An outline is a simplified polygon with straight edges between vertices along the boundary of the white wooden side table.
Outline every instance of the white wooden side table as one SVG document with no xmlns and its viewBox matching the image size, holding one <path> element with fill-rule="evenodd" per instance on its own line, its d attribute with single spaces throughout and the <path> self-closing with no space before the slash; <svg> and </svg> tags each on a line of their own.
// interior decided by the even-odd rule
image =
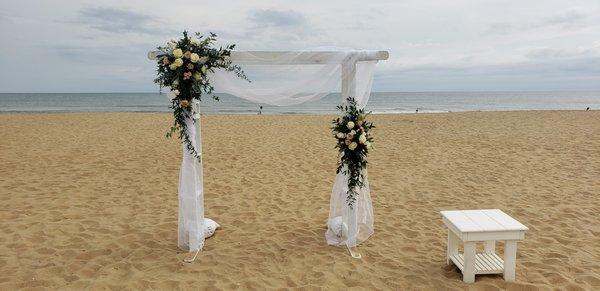
<svg viewBox="0 0 600 291">
<path fill-rule="evenodd" d="M 467 283 L 474 282 L 476 274 L 503 274 L 506 281 L 515 281 L 517 241 L 523 240 L 528 228 L 499 209 L 486 209 L 484 210 L 469 210 L 441 211 L 444 223 L 448 228 L 447 263 L 453 263 L 463 272 L 463 281 Z M 504 257 L 502 258 L 495 253 L 495 241 L 505 241 Z M 484 253 L 476 253 L 476 242 L 484 242 Z M 464 245 L 464 254 L 458 253 L 459 239 Z"/>
</svg>

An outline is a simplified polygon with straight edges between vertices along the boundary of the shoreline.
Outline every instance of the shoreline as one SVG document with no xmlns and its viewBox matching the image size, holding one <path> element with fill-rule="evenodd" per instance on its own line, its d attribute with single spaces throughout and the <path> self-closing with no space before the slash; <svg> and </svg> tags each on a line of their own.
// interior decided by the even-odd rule
<svg viewBox="0 0 600 291">
<path fill-rule="evenodd" d="M 589 112 L 600 111 L 600 109 L 594 109 L 590 108 L 589 110 L 581 109 L 582 110 L 572 109 L 532 109 L 510 110 L 479 110 L 457 111 L 430 111 L 408 112 L 372 112 L 371 115 L 405 115 L 436 114 L 465 113 L 488 112 L 492 113 L 496 112 L 500 113 L 519 112 Z M 38 114 L 67 114 L 90 113 L 96 114 L 113 113 L 131 113 L 136 114 L 140 113 L 157 114 L 171 114 L 173 111 L 0 111 L 0 115 L 24 115 L 29 114 L 33 115 Z M 296 112 L 292 113 L 280 112 L 266 113 L 264 112 L 260 115 L 273 116 L 322 116 L 337 115 L 333 112 L 329 113 L 312 113 Z M 224 113 L 207 112 L 203 112 L 202 115 L 229 116 L 238 116 L 259 115 L 256 112 L 240 113 L 222 112 Z"/>
</svg>

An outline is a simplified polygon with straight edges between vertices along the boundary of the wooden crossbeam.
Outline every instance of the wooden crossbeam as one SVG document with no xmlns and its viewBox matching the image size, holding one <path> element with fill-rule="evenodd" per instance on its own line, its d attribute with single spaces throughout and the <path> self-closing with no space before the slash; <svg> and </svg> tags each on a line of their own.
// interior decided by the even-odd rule
<svg viewBox="0 0 600 291">
<path fill-rule="evenodd" d="M 388 51 L 360 51 L 348 52 L 345 59 L 339 59 L 339 51 L 251 51 L 247 52 L 241 51 L 232 51 L 231 58 L 233 62 L 247 64 L 318 64 L 335 63 L 344 63 L 349 59 L 359 62 L 362 61 L 369 61 L 386 60 L 390 57 Z M 148 59 L 155 60 L 161 56 L 162 52 L 158 51 L 152 51 L 148 53 Z M 286 56 L 294 56 L 287 60 Z M 352 54 L 357 54 L 356 58 Z"/>
</svg>

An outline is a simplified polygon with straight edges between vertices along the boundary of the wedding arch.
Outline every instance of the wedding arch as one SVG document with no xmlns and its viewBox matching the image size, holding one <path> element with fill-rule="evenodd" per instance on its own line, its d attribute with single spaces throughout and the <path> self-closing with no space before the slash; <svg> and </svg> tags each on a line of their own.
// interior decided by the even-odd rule
<svg viewBox="0 0 600 291">
<path fill-rule="evenodd" d="M 250 81 L 238 78 L 234 70 L 216 70 L 208 75 L 216 91 L 230 94 L 254 102 L 279 106 L 292 105 L 322 98 L 340 88 L 342 103 L 349 97 L 353 97 L 357 108 L 364 108 L 369 99 L 375 66 L 379 60 L 387 60 L 389 56 L 388 51 L 350 50 L 321 50 L 285 51 L 232 51 L 228 56 L 233 64 L 243 66 L 244 70 L 254 70 L 255 76 L 249 77 Z M 185 132 L 191 141 L 192 153 L 184 144 L 178 192 L 179 197 L 178 244 L 181 249 L 191 252 L 196 252 L 192 260 L 203 247 L 205 237 L 211 236 L 218 224 L 208 218 L 204 218 L 202 148 L 200 113 L 200 102 L 195 100 L 191 103 L 192 115 L 185 120 Z M 346 246 L 354 258 L 361 258 L 356 247 L 373 234 L 373 213 L 367 174 L 365 169 L 363 186 L 358 189 L 353 205 L 347 203 L 348 175 L 343 171 L 338 171 L 335 177 L 330 199 L 330 206 L 326 236 L 327 243 L 336 246 Z M 155 61 L 161 57 L 161 51 L 150 51 L 148 57 Z"/>
</svg>

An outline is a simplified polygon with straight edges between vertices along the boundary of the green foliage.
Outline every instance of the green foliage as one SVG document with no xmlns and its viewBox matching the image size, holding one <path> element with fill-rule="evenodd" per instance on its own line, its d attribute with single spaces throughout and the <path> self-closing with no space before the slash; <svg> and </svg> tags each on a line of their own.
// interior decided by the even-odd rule
<svg viewBox="0 0 600 291">
<path fill-rule="evenodd" d="M 166 46 L 161 46 L 157 48 L 160 52 L 158 57 L 157 78 L 153 81 L 163 87 L 169 87 L 176 96 L 169 107 L 173 110 L 174 122 L 166 136 L 171 137 L 174 133 L 178 133 L 178 137 L 185 143 L 187 148 L 196 158 L 200 158 L 199 153 L 195 150 L 187 133 L 185 119 L 192 114 L 190 106 L 194 100 L 201 101 L 202 94 L 209 95 L 216 100 L 220 100 L 214 93 L 214 87 L 210 84 L 209 73 L 214 72 L 214 69 L 223 69 L 233 72 L 242 79 L 248 80 L 240 66 L 232 64 L 230 59 L 231 51 L 235 48 L 234 44 L 218 48 L 214 47 L 217 35 L 213 33 L 206 37 L 198 33 L 191 37 L 184 30 L 182 39 L 168 42 Z"/>
<path fill-rule="evenodd" d="M 335 148 L 338 148 L 340 153 L 340 159 L 336 173 L 342 172 L 348 176 L 348 189 L 346 202 L 352 208 L 358 194 L 358 189 L 364 187 L 364 175 L 362 171 L 367 165 L 367 156 L 373 142 L 374 141 L 369 131 L 375 127 L 372 123 L 367 121 L 366 118 L 370 113 L 365 113 L 364 109 L 359 109 L 354 98 L 348 97 L 346 103 L 337 107 L 342 113 L 341 117 L 336 118 L 332 122 L 332 132 L 337 141 Z"/>
</svg>

